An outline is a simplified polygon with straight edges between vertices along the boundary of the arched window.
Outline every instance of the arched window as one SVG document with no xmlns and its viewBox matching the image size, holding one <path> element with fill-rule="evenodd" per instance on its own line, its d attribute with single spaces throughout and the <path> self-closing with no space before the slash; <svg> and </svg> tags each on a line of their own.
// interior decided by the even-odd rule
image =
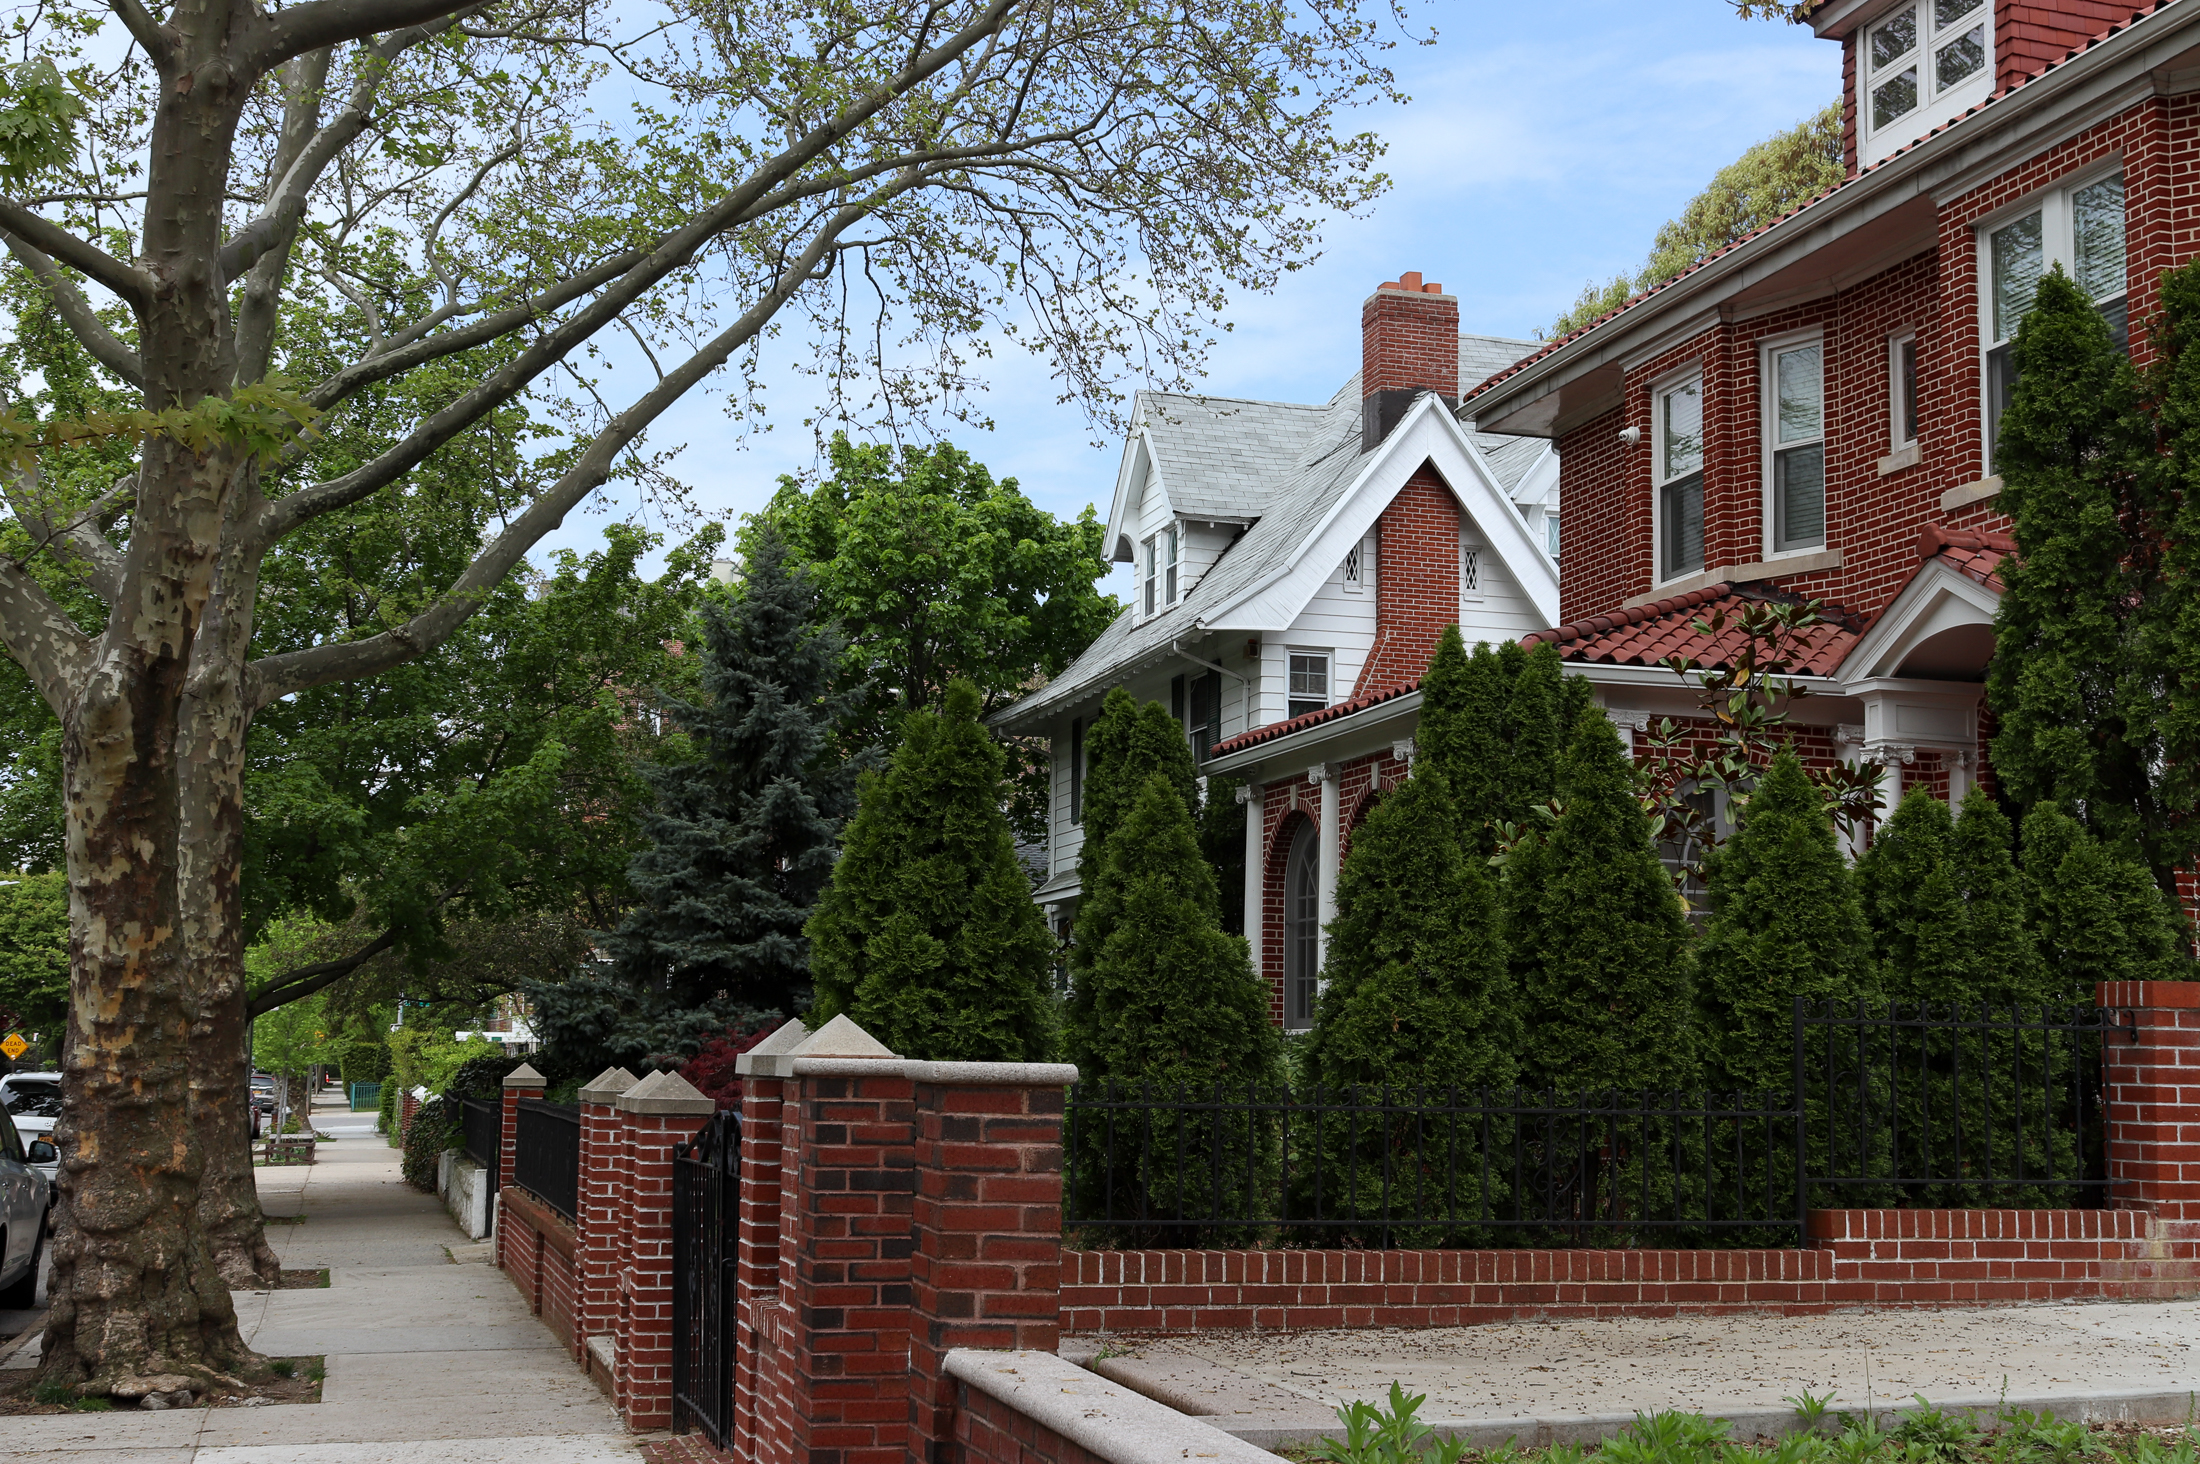
<svg viewBox="0 0 2200 1464">
<path fill-rule="evenodd" d="M 1301 820 L 1286 858 L 1284 927 L 1285 945 L 1285 1026 L 1289 1029 L 1301 1029 L 1312 1026 L 1319 965 L 1319 897 L 1318 876 L 1319 836 L 1312 823 Z"/>
</svg>

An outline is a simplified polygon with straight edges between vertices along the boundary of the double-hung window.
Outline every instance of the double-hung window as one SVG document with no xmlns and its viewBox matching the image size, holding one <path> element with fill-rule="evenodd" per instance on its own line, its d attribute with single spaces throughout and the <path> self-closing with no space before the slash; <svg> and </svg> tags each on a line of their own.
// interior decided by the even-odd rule
<svg viewBox="0 0 2200 1464">
<path fill-rule="evenodd" d="M 1983 305 L 1985 417 L 1989 472 L 2002 413 L 2011 401 L 2018 377 L 2012 343 L 2022 319 L 2031 310 L 2041 278 L 2057 264 L 2096 303 L 2119 350 L 2128 351 L 2124 184 L 2121 174 L 2089 178 L 2051 191 L 2018 216 L 1981 231 L 1981 265 L 1987 284 Z"/>
<path fill-rule="evenodd" d="M 1889 387 L 1890 451 L 1899 451 L 1916 443 L 1918 435 L 1917 337 L 1913 332 L 1891 338 L 1889 344 Z"/>
<path fill-rule="evenodd" d="M 1654 395 L 1656 502 L 1659 579 L 1672 579 L 1704 568 L 1704 476 L 1702 379 L 1696 378 L 1659 389 Z"/>
<path fill-rule="evenodd" d="M 1151 617 L 1157 610 L 1157 540 L 1149 537 L 1144 544 L 1144 566 L 1143 613 Z"/>
<path fill-rule="evenodd" d="M 1326 708 L 1330 702 L 1330 659 L 1327 653 L 1293 651 L 1288 654 L 1288 680 L 1287 719 Z"/>
<path fill-rule="evenodd" d="M 1172 526 L 1165 531 L 1162 537 L 1165 545 L 1165 563 L 1164 567 L 1165 583 L 1164 603 L 1172 606 L 1178 602 L 1179 548 L 1179 534 L 1177 528 Z"/>
<path fill-rule="evenodd" d="M 1868 166 L 1970 106 L 1991 89 L 1993 6 L 1985 0 L 1912 0 L 1883 16 L 1864 33 L 1859 63 L 1864 78 L 1862 114 L 1864 133 L 1861 161 Z"/>
<path fill-rule="evenodd" d="M 1826 539 L 1825 440 L 1822 343 L 1812 339 L 1769 344 L 1763 349 L 1763 395 L 1766 405 L 1766 442 L 1770 548 L 1774 554 L 1824 546 Z"/>
</svg>

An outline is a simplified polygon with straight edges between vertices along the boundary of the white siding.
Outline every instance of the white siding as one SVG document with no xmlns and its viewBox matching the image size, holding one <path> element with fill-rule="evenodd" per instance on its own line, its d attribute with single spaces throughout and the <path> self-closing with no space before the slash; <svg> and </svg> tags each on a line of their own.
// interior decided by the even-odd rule
<svg viewBox="0 0 2200 1464">
<path fill-rule="evenodd" d="M 1478 548 L 1478 597 L 1469 597 L 1462 591 L 1460 621 L 1463 637 L 1470 646 L 1478 641 L 1497 642 L 1517 639 L 1534 631 L 1546 628 L 1533 602 L 1491 546 L 1488 537 L 1462 515 L 1461 543 Z"/>
</svg>

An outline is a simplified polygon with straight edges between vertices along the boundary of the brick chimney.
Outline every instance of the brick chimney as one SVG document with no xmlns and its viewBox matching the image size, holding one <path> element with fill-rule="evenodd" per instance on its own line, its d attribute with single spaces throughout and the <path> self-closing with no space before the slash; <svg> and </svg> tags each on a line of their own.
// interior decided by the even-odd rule
<svg viewBox="0 0 2200 1464">
<path fill-rule="evenodd" d="M 1402 418 L 1420 393 L 1432 390 L 1453 405 L 1458 400 L 1459 318 L 1457 297 L 1445 294 L 1440 283 L 1424 283 L 1420 272 L 1406 272 L 1398 280 L 1384 283 L 1363 303 L 1362 451 L 1373 450 Z"/>
</svg>

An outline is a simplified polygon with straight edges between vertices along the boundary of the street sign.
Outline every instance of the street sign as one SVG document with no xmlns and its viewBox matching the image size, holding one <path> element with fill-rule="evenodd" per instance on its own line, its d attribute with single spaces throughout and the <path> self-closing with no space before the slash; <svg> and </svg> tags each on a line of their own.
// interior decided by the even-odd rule
<svg viewBox="0 0 2200 1464">
<path fill-rule="evenodd" d="M 5 1039 L 0 1039 L 0 1051 L 11 1061 L 20 1057 L 31 1046 L 20 1033 L 10 1032 Z"/>
</svg>

